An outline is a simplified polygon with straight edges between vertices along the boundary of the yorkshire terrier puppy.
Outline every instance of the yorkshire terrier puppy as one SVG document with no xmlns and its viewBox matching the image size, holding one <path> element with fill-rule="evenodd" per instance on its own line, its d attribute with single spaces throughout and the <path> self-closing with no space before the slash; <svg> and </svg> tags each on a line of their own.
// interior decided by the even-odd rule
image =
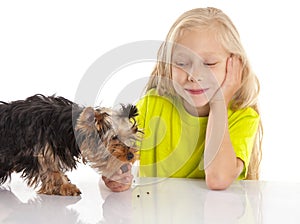
<svg viewBox="0 0 300 224">
<path fill-rule="evenodd" d="M 91 167 L 106 176 L 109 177 L 126 163 L 133 163 L 137 158 L 137 148 L 136 143 L 139 139 L 139 131 L 136 124 L 135 117 L 138 113 L 136 107 L 132 105 L 123 106 L 119 109 L 83 107 L 62 97 L 49 96 L 49 97 L 38 94 L 23 100 L 15 101 L 8 103 L 4 102 L 0 102 L 0 184 L 3 184 L 9 178 L 13 172 L 21 172 L 26 181 L 29 186 L 37 187 L 40 186 L 38 193 L 46 194 L 65 195 L 70 195 L 75 196 L 81 193 L 77 186 L 73 185 L 65 174 L 65 172 L 76 168 L 76 164 L 81 158 L 84 163 L 89 163 Z"/>
</svg>

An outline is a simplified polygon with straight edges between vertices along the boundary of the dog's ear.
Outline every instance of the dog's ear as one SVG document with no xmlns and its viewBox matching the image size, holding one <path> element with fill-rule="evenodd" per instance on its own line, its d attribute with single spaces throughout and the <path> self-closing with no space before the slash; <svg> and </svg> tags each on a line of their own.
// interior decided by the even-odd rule
<svg viewBox="0 0 300 224">
<path fill-rule="evenodd" d="M 138 116 L 138 110 L 136 106 L 131 104 L 126 105 L 122 104 L 121 103 L 122 110 L 121 108 L 120 117 L 130 118 L 128 119 L 132 122 L 132 126 L 131 128 L 134 134 L 135 133 L 139 132 L 137 125 L 137 123 L 135 117 Z"/>
<path fill-rule="evenodd" d="M 84 109 L 81 116 L 82 116 L 83 120 L 87 122 L 86 123 L 90 125 L 94 124 L 95 120 L 95 112 L 93 108 L 92 107 L 88 107 Z"/>
<path fill-rule="evenodd" d="M 122 109 L 121 110 L 120 116 L 122 117 L 126 117 L 130 119 L 136 117 L 138 114 L 138 110 L 136 106 L 131 104 L 126 105 L 122 104 L 121 105 Z"/>
<path fill-rule="evenodd" d="M 104 133 L 105 133 L 110 129 L 111 129 L 110 115 L 106 112 L 104 112 L 100 110 L 95 110 L 95 114 L 94 114 L 96 122 L 97 130 L 103 134 Z"/>
<path fill-rule="evenodd" d="M 101 112 L 101 110 L 95 110 L 91 107 L 86 107 L 88 108 L 85 108 L 81 115 L 85 122 L 89 127 L 96 127 L 99 132 L 104 133 L 111 128 L 111 125 L 109 121 L 109 114 L 105 112 Z"/>
</svg>

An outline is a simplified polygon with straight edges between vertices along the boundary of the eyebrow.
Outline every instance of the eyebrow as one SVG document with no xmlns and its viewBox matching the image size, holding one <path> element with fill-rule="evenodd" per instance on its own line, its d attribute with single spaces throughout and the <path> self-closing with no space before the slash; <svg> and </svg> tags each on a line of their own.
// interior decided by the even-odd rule
<svg viewBox="0 0 300 224">
<path fill-rule="evenodd" d="M 212 52 L 202 52 L 201 55 L 201 57 L 198 53 L 199 57 L 200 58 L 204 61 L 217 60 L 217 61 L 222 60 L 226 57 L 226 56 L 220 53 Z"/>
</svg>

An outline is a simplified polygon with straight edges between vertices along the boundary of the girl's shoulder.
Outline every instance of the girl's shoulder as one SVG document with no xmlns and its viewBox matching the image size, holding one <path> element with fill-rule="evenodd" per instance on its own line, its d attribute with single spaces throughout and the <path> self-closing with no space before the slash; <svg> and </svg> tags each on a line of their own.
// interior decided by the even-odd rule
<svg viewBox="0 0 300 224">
<path fill-rule="evenodd" d="M 155 104 L 156 106 L 160 105 L 164 105 L 164 107 L 168 106 L 172 106 L 179 100 L 174 97 L 170 96 L 160 95 L 157 90 L 157 89 L 154 88 L 149 90 L 141 97 L 137 104 L 138 106 L 144 104 L 149 105 L 147 106 Z"/>
<path fill-rule="evenodd" d="M 156 89 L 151 89 L 142 96 L 136 105 L 138 109 L 140 115 L 144 115 L 144 117 L 151 117 L 155 116 L 164 117 L 170 117 L 171 113 L 174 116 L 180 113 L 180 109 L 178 99 L 174 98 L 170 96 L 160 95 L 157 91 Z"/>
<path fill-rule="evenodd" d="M 249 107 L 251 106 L 239 109 L 234 110 L 229 107 L 228 112 L 228 117 L 234 117 L 247 116 L 259 118 L 259 116 L 258 112 L 251 107 Z"/>
<path fill-rule="evenodd" d="M 260 119 L 260 116 L 258 112 L 251 107 L 247 107 L 245 108 L 234 110 L 229 109 L 228 112 L 228 119 L 229 127 L 238 126 L 242 126 L 246 128 L 246 129 L 250 127 L 249 126 L 255 125 L 255 126 L 259 123 Z"/>
</svg>

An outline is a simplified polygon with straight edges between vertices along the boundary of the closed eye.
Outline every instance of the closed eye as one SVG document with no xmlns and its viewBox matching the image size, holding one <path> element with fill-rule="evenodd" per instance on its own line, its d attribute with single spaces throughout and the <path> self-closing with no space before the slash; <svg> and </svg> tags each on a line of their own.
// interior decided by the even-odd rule
<svg viewBox="0 0 300 224">
<path fill-rule="evenodd" d="M 175 62 L 175 65 L 178 67 L 182 67 L 180 68 L 186 67 L 190 64 L 187 62 L 182 62 L 178 61 L 180 62 Z"/>
<path fill-rule="evenodd" d="M 204 63 L 205 66 L 210 67 L 214 66 L 218 63 L 216 62 L 214 63 Z"/>
</svg>

